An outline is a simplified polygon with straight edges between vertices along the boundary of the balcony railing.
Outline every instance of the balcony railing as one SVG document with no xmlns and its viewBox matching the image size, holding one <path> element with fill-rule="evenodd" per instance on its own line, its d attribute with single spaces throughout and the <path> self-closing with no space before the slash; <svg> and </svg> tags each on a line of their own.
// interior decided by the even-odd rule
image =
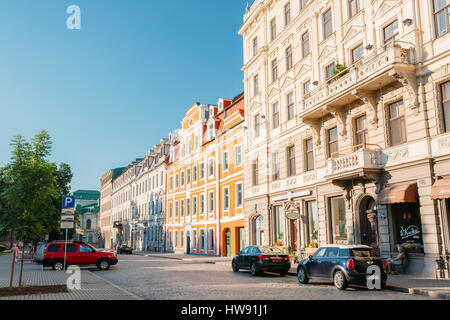
<svg viewBox="0 0 450 320">
<path fill-rule="evenodd" d="M 386 71 L 392 66 L 396 64 L 411 64 L 413 59 L 410 49 L 406 49 L 401 46 L 399 42 L 394 42 L 383 47 L 378 50 L 373 57 L 370 57 L 352 66 L 328 80 L 325 84 L 311 92 L 311 95 L 304 100 L 304 104 L 305 110 L 312 108 L 331 98 L 335 97 L 351 88 L 354 89 L 360 84 L 367 80 L 377 77 L 380 73 L 384 73 Z"/>
<path fill-rule="evenodd" d="M 382 151 L 379 146 L 375 145 L 364 144 L 364 145 L 355 146 L 336 153 L 327 162 L 327 176 L 332 176 L 348 172 L 352 172 L 361 169 L 383 169 L 382 155 Z M 375 147 L 374 149 L 370 149 L 367 147 Z"/>
</svg>

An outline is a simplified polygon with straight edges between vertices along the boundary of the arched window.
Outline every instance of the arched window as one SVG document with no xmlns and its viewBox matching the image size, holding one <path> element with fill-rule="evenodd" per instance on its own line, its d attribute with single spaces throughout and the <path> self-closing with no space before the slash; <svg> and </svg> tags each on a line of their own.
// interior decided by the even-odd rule
<svg viewBox="0 0 450 320">
<path fill-rule="evenodd" d="M 88 219 L 86 222 L 86 229 L 89 230 L 91 229 L 91 219 Z"/>
</svg>

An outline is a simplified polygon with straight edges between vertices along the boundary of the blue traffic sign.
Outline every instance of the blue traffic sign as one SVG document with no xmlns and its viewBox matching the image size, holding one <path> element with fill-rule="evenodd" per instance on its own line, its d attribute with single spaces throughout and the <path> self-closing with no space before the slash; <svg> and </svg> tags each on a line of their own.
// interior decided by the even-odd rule
<svg viewBox="0 0 450 320">
<path fill-rule="evenodd" d="M 75 197 L 71 196 L 64 196 L 62 199 L 62 209 L 74 209 L 75 207 Z"/>
</svg>

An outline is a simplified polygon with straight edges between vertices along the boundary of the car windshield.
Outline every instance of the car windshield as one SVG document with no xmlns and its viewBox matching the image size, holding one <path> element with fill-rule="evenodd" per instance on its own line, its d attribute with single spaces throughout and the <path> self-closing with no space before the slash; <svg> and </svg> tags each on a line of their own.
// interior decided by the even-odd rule
<svg viewBox="0 0 450 320">
<path fill-rule="evenodd" d="M 283 254 L 283 251 L 276 247 L 259 247 L 260 252 L 264 254 Z"/>
<path fill-rule="evenodd" d="M 374 249 L 362 248 L 357 248 L 355 249 L 351 249 L 352 256 L 356 257 L 357 258 L 372 258 L 379 257 Z"/>
</svg>

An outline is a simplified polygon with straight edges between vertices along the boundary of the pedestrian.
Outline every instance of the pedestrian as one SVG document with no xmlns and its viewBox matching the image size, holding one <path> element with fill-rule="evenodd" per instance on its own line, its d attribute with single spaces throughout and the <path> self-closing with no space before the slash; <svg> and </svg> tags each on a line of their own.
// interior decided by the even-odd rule
<svg viewBox="0 0 450 320">
<path fill-rule="evenodd" d="M 403 260 L 406 258 L 405 253 L 403 248 L 402 245 L 398 244 L 397 247 L 398 254 L 392 259 L 388 259 L 387 262 L 388 270 L 389 274 L 397 274 L 397 272 L 392 271 L 392 265 L 399 266 L 400 266 L 403 264 Z"/>
<path fill-rule="evenodd" d="M 19 247 L 18 249 L 17 244 L 14 243 L 11 249 L 12 254 L 13 253 L 15 260 L 16 264 L 18 261 L 17 261 L 18 259 Z"/>
</svg>

